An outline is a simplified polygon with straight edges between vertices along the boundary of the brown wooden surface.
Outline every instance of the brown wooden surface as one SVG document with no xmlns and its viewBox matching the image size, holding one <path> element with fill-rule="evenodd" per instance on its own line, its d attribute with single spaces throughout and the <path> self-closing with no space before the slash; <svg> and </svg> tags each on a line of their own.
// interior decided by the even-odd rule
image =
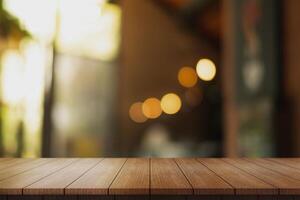
<svg viewBox="0 0 300 200">
<path fill-rule="evenodd" d="M 281 164 L 294 168 L 299 169 L 300 171 L 300 159 L 296 159 L 284 158 L 269 158 L 265 160 L 268 160 Z"/>
<path fill-rule="evenodd" d="M 3 157 L 5 158 L 0 158 L 0 162 L 1 162 L 14 159 L 15 158 Z"/>
<path fill-rule="evenodd" d="M 140 195 L 148 195 L 150 190 L 150 167 L 149 169 L 150 160 L 146 158 L 129 158 L 126 162 L 122 168 L 120 172 L 112 184 L 109 190 L 110 195 L 111 194 L 120 195 L 125 195 L 135 193 L 133 194 Z"/>
<path fill-rule="evenodd" d="M 136 199 L 143 200 L 148 199 L 157 200 L 162 199 L 195 200 L 248 199 L 252 200 L 257 199 L 269 200 L 274 199 L 300 199 L 300 159 L 279 159 L 275 158 L 257 159 L 232 159 L 224 158 L 220 159 L 212 158 L 178 158 L 174 159 L 152 158 L 87 158 L 83 159 L 75 158 L 66 158 L 18 159 L 6 158 L 0 160 L 0 200 L 33 199 L 55 200 L 68 198 L 73 199 L 117 200 Z"/>
<path fill-rule="evenodd" d="M 195 159 L 189 159 L 185 158 L 187 159 L 175 159 L 176 162 L 182 170 L 188 180 L 191 184 L 193 188 L 194 192 L 194 194 L 199 194 L 203 195 L 214 194 L 214 195 L 219 194 L 234 194 L 234 189 L 227 183 L 221 178 L 212 171 L 202 164 Z"/>
<path fill-rule="evenodd" d="M 0 170 L 0 181 L 10 177 L 21 173 L 34 168 L 50 162 L 50 160 L 48 159 L 26 159 L 29 161 L 25 162 L 22 158 L 22 162 L 20 163 L 14 162 L 13 165 Z M 19 159 L 15 159 L 12 161 L 16 161 Z"/>
<path fill-rule="evenodd" d="M 192 188 L 190 184 L 186 178 L 173 159 L 169 159 L 153 158 L 155 159 L 151 159 L 151 164 L 150 162 L 151 169 L 150 174 L 151 172 L 151 184 L 150 193 L 153 194 L 174 194 L 172 195 L 179 194 L 193 194 L 193 192 Z"/>
<path fill-rule="evenodd" d="M 70 164 L 75 160 L 73 159 L 48 159 L 52 161 L 46 164 L 28 171 L 24 172 L 3 180 L 0 183 L 0 194 L 22 194 L 24 188 L 45 177 L 66 166 Z"/>
<path fill-rule="evenodd" d="M 126 160 L 127 159 L 121 158 L 113 158 L 109 159 L 105 159 L 98 164 L 92 169 L 81 177 L 75 181 L 65 189 L 66 194 L 77 194 L 102 195 L 107 195 L 109 187 L 112 183 L 114 179 Z"/>
<path fill-rule="evenodd" d="M 300 194 L 300 181 L 291 178 L 287 176 L 259 165 L 258 166 L 254 159 L 249 160 L 243 159 L 223 159 L 225 160 L 233 165 L 254 176 L 272 185 L 277 188 L 278 188 L 280 194 L 291 195 L 296 194 Z M 276 163 L 274 163 L 275 168 L 276 167 Z"/>
<path fill-rule="evenodd" d="M 261 159 L 245 159 L 247 160 L 265 168 L 270 169 L 268 170 L 274 171 L 283 175 L 291 178 L 294 179 L 300 180 L 300 170 L 297 169 L 284 164 L 285 163 L 280 163 L 272 161 L 273 160 Z"/>
<path fill-rule="evenodd" d="M 209 158 L 207 159 L 198 159 L 199 161 L 213 171 L 225 181 L 235 188 L 236 194 L 246 194 L 251 195 L 266 194 L 264 195 L 271 194 L 275 194 L 277 193 L 277 189 L 273 186 L 261 180 L 250 174 L 243 171 L 219 159 Z"/>
<path fill-rule="evenodd" d="M 79 159 L 81 160 L 77 160 L 70 165 L 69 165 L 58 171 L 30 185 L 23 189 L 23 194 L 50 194 L 59 195 L 64 194 L 64 188 L 65 188 L 77 179 L 82 175 L 101 161 L 103 159 Z"/>
<path fill-rule="evenodd" d="M 30 159 L 9 159 L 5 158 L 7 159 L 1 159 L 0 162 L 0 170 L 3 169 L 5 169 L 11 166 L 17 165 L 24 162 L 32 160 Z"/>
</svg>

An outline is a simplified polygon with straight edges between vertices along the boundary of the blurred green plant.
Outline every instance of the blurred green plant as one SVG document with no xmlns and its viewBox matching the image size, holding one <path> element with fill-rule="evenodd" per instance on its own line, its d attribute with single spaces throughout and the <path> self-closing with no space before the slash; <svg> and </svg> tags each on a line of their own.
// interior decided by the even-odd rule
<svg viewBox="0 0 300 200">
<path fill-rule="evenodd" d="M 5 10 L 3 4 L 3 0 L 0 0 L 0 56 L 2 52 L 2 51 L 6 49 L 7 48 L 18 48 L 19 44 L 20 41 L 25 37 L 29 37 L 30 35 L 26 30 L 22 28 L 22 26 L 17 18 Z"/>
</svg>

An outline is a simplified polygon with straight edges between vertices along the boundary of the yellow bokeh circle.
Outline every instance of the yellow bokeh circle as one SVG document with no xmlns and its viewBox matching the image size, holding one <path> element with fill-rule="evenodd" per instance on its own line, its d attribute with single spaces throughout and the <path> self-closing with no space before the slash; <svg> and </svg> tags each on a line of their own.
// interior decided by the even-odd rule
<svg viewBox="0 0 300 200">
<path fill-rule="evenodd" d="M 177 113 L 180 109 L 182 104 L 180 99 L 179 96 L 173 93 L 169 93 L 165 95 L 164 95 L 161 100 L 161 107 L 163 111 L 167 114 L 173 114 Z"/>
</svg>

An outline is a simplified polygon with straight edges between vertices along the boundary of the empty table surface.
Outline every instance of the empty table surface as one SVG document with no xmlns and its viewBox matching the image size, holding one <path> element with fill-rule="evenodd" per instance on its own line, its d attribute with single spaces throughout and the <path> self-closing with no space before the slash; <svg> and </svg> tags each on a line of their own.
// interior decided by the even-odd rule
<svg viewBox="0 0 300 200">
<path fill-rule="evenodd" d="M 285 158 L 281 159 L 275 158 L 257 159 L 201 158 L 85 158 L 51 158 L 29 159 L 0 158 L 0 195 L 102 195 L 106 196 L 125 195 L 142 195 L 146 196 L 167 195 L 175 196 L 180 195 L 194 196 L 201 195 L 209 196 L 210 195 L 300 195 L 300 159 L 294 158 Z"/>
</svg>

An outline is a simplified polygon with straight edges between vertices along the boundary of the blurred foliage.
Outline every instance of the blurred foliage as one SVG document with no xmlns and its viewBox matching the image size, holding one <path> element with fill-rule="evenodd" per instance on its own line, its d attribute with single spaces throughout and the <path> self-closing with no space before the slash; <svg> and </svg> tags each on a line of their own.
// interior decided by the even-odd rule
<svg viewBox="0 0 300 200">
<path fill-rule="evenodd" d="M 3 40 L 12 40 L 16 43 L 20 43 L 19 42 L 23 37 L 30 36 L 30 35 L 27 31 L 23 29 L 18 19 L 5 10 L 3 4 L 3 0 L 0 0 L 0 39 Z M 4 48 L 6 47 L 1 47 Z"/>
<path fill-rule="evenodd" d="M 19 46 L 20 41 L 25 37 L 30 37 L 30 35 L 27 31 L 23 29 L 18 19 L 12 15 L 4 9 L 4 4 L 3 0 L 0 0 L 0 57 L 3 51 L 4 51 L 8 48 L 18 48 Z M 3 156 L 3 139 L 2 130 L 3 122 L 4 109 L 7 109 L 4 104 L 0 100 L 0 156 Z M 1 70 L 1 65 L 0 68 Z"/>
</svg>

